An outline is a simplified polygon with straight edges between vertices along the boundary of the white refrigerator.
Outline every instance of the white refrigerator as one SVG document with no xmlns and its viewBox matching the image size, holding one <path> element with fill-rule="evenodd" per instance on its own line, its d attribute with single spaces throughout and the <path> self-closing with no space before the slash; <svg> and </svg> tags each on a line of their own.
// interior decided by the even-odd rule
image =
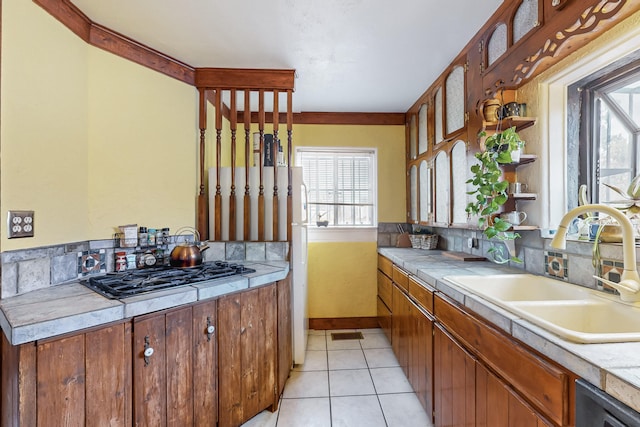
<svg viewBox="0 0 640 427">
<path fill-rule="evenodd" d="M 307 189 L 302 179 L 302 167 L 294 167 L 292 173 L 292 233 L 291 262 L 293 295 L 292 300 L 293 344 L 293 358 L 295 364 L 304 364 L 307 343 L 308 323 L 307 284 L 307 225 L 308 221 L 307 208 Z"/>
</svg>

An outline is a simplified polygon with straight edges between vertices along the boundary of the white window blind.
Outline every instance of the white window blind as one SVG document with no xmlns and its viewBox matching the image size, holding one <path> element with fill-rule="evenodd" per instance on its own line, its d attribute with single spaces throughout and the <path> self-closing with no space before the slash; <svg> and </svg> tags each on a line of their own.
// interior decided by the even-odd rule
<svg viewBox="0 0 640 427">
<path fill-rule="evenodd" d="M 303 178 L 308 190 L 308 200 L 310 220 L 312 224 L 328 221 L 328 226 L 369 227 L 376 225 L 376 193 L 375 189 L 376 175 L 376 152 L 372 149 L 328 149 L 303 147 L 297 150 L 297 164 L 303 167 Z"/>
</svg>

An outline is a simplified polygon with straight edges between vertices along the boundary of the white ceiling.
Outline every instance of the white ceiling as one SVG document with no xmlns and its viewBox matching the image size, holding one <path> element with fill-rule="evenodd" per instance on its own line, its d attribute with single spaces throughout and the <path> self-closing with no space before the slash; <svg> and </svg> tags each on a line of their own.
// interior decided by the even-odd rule
<svg viewBox="0 0 640 427">
<path fill-rule="evenodd" d="M 296 69 L 294 111 L 349 112 L 406 112 L 417 99 L 443 71 L 503 1 L 500 0 L 165 0 L 72 0 L 90 19 L 194 67 L 265 68 Z"/>
</svg>

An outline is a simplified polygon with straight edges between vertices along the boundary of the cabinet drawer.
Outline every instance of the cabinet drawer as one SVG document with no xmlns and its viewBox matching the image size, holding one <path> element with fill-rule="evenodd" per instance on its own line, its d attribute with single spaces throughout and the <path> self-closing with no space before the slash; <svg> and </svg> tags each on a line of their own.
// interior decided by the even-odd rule
<svg viewBox="0 0 640 427">
<path fill-rule="evenodd" d="M 409 278 L 408 282 L 409 288 L 409 293 L 414 300 L 423 308 L 433 315 L 433 291 L 427 288 L 412 278 Z"/>
<path fill-rule="evenodd" d="M 465 312 L 436 293 L 434 300 L 434 306 L 436 319 L 469 348 L 480 359 L 508 382 L 515 389 L 550 419 L 559 425 L 567 425 L 570 416 L 569 391 L 569 374 L 532 353 L 517 342 Z"/>
<path fill-rule="evenodd" d="M 380 298 L 388 308 L 392 308 L 392 283 L 390 279 L 381 272 L 379 270 L 377 273 L 377 286 L 378 295 Z"/>
<path fill-rule="evenodd" d="M 406 292 L 408 292 L 408 274 L 395 265 L 393 265 L 392 270 L 392 276 L 393 282 L 400 286 Z"/>
<path fill-rule="evenodd" d="M 384 274 L 390 278 L 392 277 L 392 263 L 390 260 L 379 254 L 378 255 L 378 269 L 384 273 Z"/>
</svg>

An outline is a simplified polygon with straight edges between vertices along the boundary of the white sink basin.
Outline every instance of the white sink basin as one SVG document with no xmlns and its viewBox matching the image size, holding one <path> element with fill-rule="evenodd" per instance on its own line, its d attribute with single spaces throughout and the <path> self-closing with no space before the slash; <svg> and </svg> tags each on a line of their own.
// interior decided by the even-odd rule
<svg viewBox="0 0 640 427">
<path fill-rule="evenodd" d="M 523 318 L 570 341 L 581 343 L 594 343 L 640 341 L 640 308 L 605 297 L 599 292 L 545 277 L 528 274 L 513 274 L 509 275 L 474 276 L 446 276 L 444 279 Z"/>
<path fill-rule="evenodd" d="M 447 280 L 474 293 L 499 304 L 510 301 L 535 301 L 584 299 L 589 297 L 590 291 L 583 287 L 566 283 L 550 278 L 528 274 L 509 274 L 507 275 L 469 276 L 445 276 Z"/>
<path fill-rule="evenodd" d="M 542 303 L 538 302 L 521 302 L 513 304 L 518 314 L 524 318 L 554 333 L 575 342 L 588 343 L 640 341 L 640 309 L 612 301 L 604 300 L 594 300 L 563 301 Z"/>
</svg>

